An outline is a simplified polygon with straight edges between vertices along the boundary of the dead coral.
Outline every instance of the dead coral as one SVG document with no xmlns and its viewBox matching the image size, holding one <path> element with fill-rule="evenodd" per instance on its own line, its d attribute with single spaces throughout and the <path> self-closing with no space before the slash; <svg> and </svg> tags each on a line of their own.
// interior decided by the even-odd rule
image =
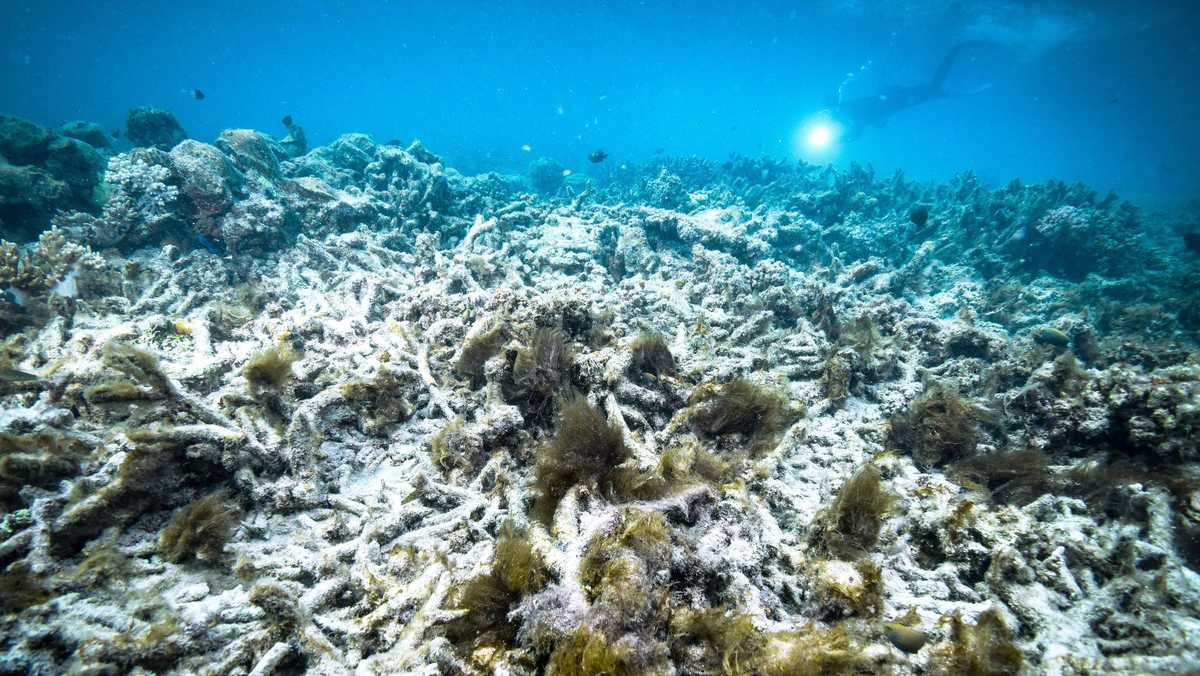
<svg viewBox="0 0 1200 676">
<path fill-rule="evenodd" d="M 159 535 L 159 549 L 167 560 L 178 563 L 193 557 L 209 562 L 214 562 L 219 560 L 238 520 L 238 509 L 228 503 L 228 493 L 222 490 L 208 495 L 178 510 Z"/>
<path fill-rule="evenodd" d="M 809 625 L 799 630 L 769 634 L 759 666 L 759 672 L 764 676 L 835 676 L 880 673 L 878 665 L 863 651 L 863 647 L 848 635 L 842 626 L 825 629 Z"/>
<path fill-rule="evenodd" d="M 633 647 L 626 641 L 611 642 L 603 633 L 580 627 L 571 633 L 566 640 L 559 645 L 551 655 L 546 672 L 547 676 L 571 676 L 602 675 L 609 676 L 636 676 L 647 673 L 636 662 Z"/>
<path fill-rule="evenodd" d="M 699 484 L 706 484 L 716 487 L 731 480 L 734 474 L 740 470 L 746 458 L 746 454 L 734 454 L 729 460 L 723 460 L 707 449 L 692 445 L 672 447 L 664 450 L 657 466 L 651 471 L 644 471 L 628 462 L 618 467 L 613 480 L 614 496 L 622 500 L 655 500 L 681 493 Z"/>
<path fill-rule="evenodd" d="M 1063 484 L 1049 474 L 1047 456 L 1035 449 L 1028 450 L 974 455 L 951 465 L 948 476 L 956 482 L 966 487 L 983 489 L 995 502 L 1022 506 Z"/>
<path fill-rule="evenodd" d="M 91 403 L 109 403 L 163 399 L 171 395 L 171 387 L 163 373 L 156 356 L 149 352 L 121 341 L 109 341 L 101 350 L 102 363 L 111 375 L 91 385 L 84 390 L 84 398 Z"/>
<path fill-rule="evenodd" d="M 792 631 L 765 633 L 756 628 L 747 615 L 722 608 L 696 609 L 684 608 L 675 612 L 670 622 L 671 654 L 676 666 L 684 673 L 706 674 L 780 676 L 834 676 L 878 673 L 878 666 L 863 652 L 863 648 L 840 627 L 824 629 L 811 625 Z"/>
<path fill-rule="evenodd" d="M 561 406 L 557 433 L 553 438 L 543 443 L 539 450 L 535 474 L 535 487 L 538 495 L 534 510 L 536 516 L 544 522 L 549 522 L 562 498 L 571 487 L 586 482 L 596 482 L 604 490 L 611 489 L 615 468 L 630 457 L 630 450 L 626 447 L 622 432 L 608 422 L 603 413 L 594 407 L 583 396 L 576 396 Z"/>
<path fill-rule="evenodd" d="M 685 607 L 675 612 L 670 620 L 671 652 L 676 666 L 687 668 L 685 673 L 727 674 L 750 674 L 761 659 L 766 643 L 765 637 L 753 624 L 749 616 L 722 608 L 693 609 Z"/>
<path fill-rule="evenodd" d="M 835 620 L 850 617 L 872 618 L 877 616 L 882 608 L 883 583 L 881 569 L 871 561 L 865 559 L 854 563 L 838 560 L 816 561 L 809 568 L 812 585 L 812 598 L 819 610 L 822 620 Z"/>
<path fill-rule="evenodd" d="M 48 487 L 63 479 L 76 475 L 79 471 L 81 462 L 91 449 L 88 445 L 76 438 L 53 429 L 45 429 L 40 431 L 22 435 L 0 432 L 0 486 L 10 487 L 15 491 L 26 485 Z"/>
<path fill-rule="evenodd" d="M 839 407 L 845 402 L 849 395 L 853 373 L 849 358 L 837 352 L 833 352 L 825 360 L 823 364 L 821 383 L 821 394 L 835 406 Z"/>
<path fill-rule="evenodd" d="M 606 566 L 624 554 L 629 553 L 650 564 L 652 568 L 661 568 L 669 563 L 670 553 L 670 531 L 666 519 L 661 513 L 631 508 L 627 508 L 622 513 L 621 520 L 613 532 L 600 536 L 588 544 L 580 565 L 580 577 L 585 589 L 596 590 L 601 586 Z"/>
<path fill-rule="evenodd" d="M 52 594 L 46 589 L 41 578 L 33 573 L 26 562 L 16 562 L 7 567 L 0 576 L 0 613 L 4 614 L 22 611 L 27 608 L 45 603 L 52 598 Z"/>
<path fill-rule="evenodd" d="M 294 596 L 281 586 L 271 582 L 263 582 L 256 585 L 249 594 L 249 600 L 251 604 L 263 610 L 270 628 L 271 635 L 278 640 L 294 640 L 304 624 L 305 619 Z"/>
<path fill-rule="evenodd" d="M 836 557 L 853 560 L 863 556 L 872 549 L 877 541 L 884 518 L 895 500 L 883 485 L 880 470 L 872 463 L 867 463 L 848 479 L 839 490 L 832 503 L 816 516 L 809 539 L 812 545 Z"/>
<path fill-rule="evenodd" d="M 384 435 L 391 426 L 407 419 L 412 413 L 412 407 L 403 395 L 406 388 L 414 384 L 401 378 L 402 374 L 383 366 L 372 379 L 352 381 L 341 386 L 341 392 L 344 399 L 354 410 L 356 423 L 362 433 L 374 435 Z"/>
</svg>

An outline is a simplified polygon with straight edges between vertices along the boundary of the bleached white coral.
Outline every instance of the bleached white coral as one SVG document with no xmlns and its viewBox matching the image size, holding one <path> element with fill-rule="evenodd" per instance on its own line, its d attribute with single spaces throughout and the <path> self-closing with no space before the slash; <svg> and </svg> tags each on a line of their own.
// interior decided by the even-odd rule
<svg viewBox="0 0 1200 676">
<path fill-rule="evenodd" d="M 174 218 L 179 196 L 178 188 L 168 183 L 172 173 L 168 167 L 152 163 L 135 153 L 116 155 L 110 159 L 105 177 L 111 193 L 104 207 L 103 218 L 90 229 L 91 240 L 101 246 L 111 246 L 126 240 L 141 240 L 149 238 L 166 222 Z"/>
</svg>

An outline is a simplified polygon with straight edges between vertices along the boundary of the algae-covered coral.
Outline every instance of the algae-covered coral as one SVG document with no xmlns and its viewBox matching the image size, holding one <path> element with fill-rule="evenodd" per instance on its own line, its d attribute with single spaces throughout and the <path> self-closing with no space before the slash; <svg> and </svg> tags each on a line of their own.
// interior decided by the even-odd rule
<svg viewBox="0 0 1200 676">
<path fill-rule="evenodd" d="M 970 175 L 934 186 L 869 173 L 738 157 L 724 164 L 664 156 L 589 185 L 539 162 L 534 196 L 522 177 L 459 175 L 421 143 L 384 143 L 353 133 L 301 154 L 256 131 L 231 130 L 216 145 L 192 141 L 116 154 L 108 168 L 108 197 L 85 212 L 60 214 L 40 242 L 0 246 L 4 299 L 0 386 L 0 563 L 4 568 L 1 670 L 16 673 L 352 673 L 557 674 L 1182 673 L 1199 659 L 1197 582 L 1200 377 L 1195 329 L 1181 294 L 1193 263 L 1169 255 L 1153 274 L 1136 267 L 1138 212 L 1061 183 L 987 188 Z M 1072 247 L 1090 252 L 1069 266 L 1054 258 Z"/>
</svg>

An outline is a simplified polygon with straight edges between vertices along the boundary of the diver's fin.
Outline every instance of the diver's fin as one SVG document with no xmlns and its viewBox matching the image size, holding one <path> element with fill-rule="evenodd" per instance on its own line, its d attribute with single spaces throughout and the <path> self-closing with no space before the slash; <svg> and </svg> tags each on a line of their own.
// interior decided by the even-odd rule
<svg viewBox="0 0 1200 676">
<path fill-rule="evenodd" d="M 951 98 L 975 96 L 991 89 L 994 83 L 989 82 L 964 91 L 942 91 L 942 95 Z"/>
<path fill-rule="evenodd" d="M 964 49 L 985 46 L 992 44 L 986 41 L 966 41 L 955 44 L 943 58 L 929 83 L 934 90 L 941 91 L 943 85 L 959 56 Z"/>
</svg>

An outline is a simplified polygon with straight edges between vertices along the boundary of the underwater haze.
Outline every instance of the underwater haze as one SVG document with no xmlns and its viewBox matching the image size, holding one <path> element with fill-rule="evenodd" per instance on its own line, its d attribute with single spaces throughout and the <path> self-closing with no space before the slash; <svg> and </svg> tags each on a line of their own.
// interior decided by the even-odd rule
<svg viewBox="0 0 1200 676">
<path fill-rule="evenodd" d="M 1200 103 L 1195 2 L 573 2 L 251 2 L 7 2 L 0 16 L 0 674 L 541 676 L 1123 676 L 1200 674 Z"/>
<path fill-rule="evenodd" d="M 6 2 L 1 26 L 0 110 L 49 126 L 81 118 L 119 129 L 127 109 L 141 104 L 170 108 L 193 137 L 209 141 L 227 127 L 283 132 L 278 119 L 290 113 L 319 145 L 350 129 L 370 133 L 379 141 L 420 138 L 465 171 L 512 169 L 542 155 L 583 170 L 588 152 L 603 147 L 616 163 L 642 161 L 655 152 L 723 159 L 729 154 L 806 157 L 798 130 L 838 92 L 844 97 L 872 96 L 889 86 L 925 82 L 948 50 L 965 41 L 980 42 L 955 64 L 944 97 L 905 111 L 818 161 L 868 162 L 885 174 L 898 169 L 917 179 L 942 179 L 969 169 L 990 181 L 1080 180 L 1146 204 L 1174 204 L 1196 196 L 1200 180 L 1200 98 L 1193 80 L 1200 69 L 1200 10 L 1193 2 L 934 2 L 636 2 L 320 2 L 92 3 Z M 190 97 L 193 88 L 207 94 L 201 102 Z"/>
</svg>

